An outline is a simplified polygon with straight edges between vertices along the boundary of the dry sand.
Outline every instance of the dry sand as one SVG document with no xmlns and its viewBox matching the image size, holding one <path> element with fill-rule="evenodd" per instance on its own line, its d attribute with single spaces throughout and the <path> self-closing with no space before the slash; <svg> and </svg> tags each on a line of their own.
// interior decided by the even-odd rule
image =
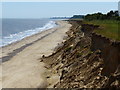
<svg viewBox="0 0 120 90">
<path fill-rule="evenodd" d="M 28 37 L 20 41 L 7 46 L 3 48 L 2 53 L 0 53 L 0 58 L 3 57 L 4 57 L 3 60 L 6 61 L 2 63 L 2 71 L 0 69 L 0 71 L 3 74 L 1 75 L 0 76 L 0 85 L 2 81 L 2 88 L 36 88 L 41 87 L 39 88 L 45 87 L 47 86 L 47 82 L 45 77 L 48 76 L 45 74 L 47 71 L 45 67 L 44 68 L 45 64 L 39 61 L 43 54 L 44 55 L 46 56 L 52 54 L 52 53 L 57 45 L 63 41 L 64 36 L 66 36 L 65 32 L 67 32 L 71 26 L 68 22 L 64 21 L 59 21 L 57 22 L 60 26 L 59 27 L 44 31 L 35 35 Z M 1 64 L 0 66 L 1 68 Z"/>
</svg>

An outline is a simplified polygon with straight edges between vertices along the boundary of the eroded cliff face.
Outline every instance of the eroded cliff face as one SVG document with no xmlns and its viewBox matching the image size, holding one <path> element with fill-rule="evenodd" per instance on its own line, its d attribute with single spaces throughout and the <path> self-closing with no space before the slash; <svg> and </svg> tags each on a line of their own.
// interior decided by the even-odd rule
<svg viewBox="0 0 120 90">
<path fill-rule="evenodd" d="M 110 39 L 105 37 L 101 35 L 95 34 L 97 33 L 92 33 L 91 49 L 94 51 L 99 50 L 101 51 L 101 57 L 104 61 L 104 67 L 102 73 L 103 75 L 110 76 L 110 75 L 115 73 L 115 72 L 119 66 L 120 64 L 120 59 L 119 61 L 120 57 L 120 42 L 111 40 Z"/>
<path fill-rule="evenodd" d="M 119 62 L 120 54 L 119 50 L 120 48 L 120 43 L 115 41 L 114 42 L 109 39 L 106 38 L 93 32 L 94 29 L 100 27 L 96 25 L 83 24 L 83 22 L 81 21 L 69 21 L 72 25 L 71 29 L 67 32 L 68 37 L 66 38 L 65 42 L 64 42 L 58 47 L 57 48 L 53 54 L 47 57 L 43 57 L 42 60 L 43 62 L 47 64 L 46 68 L 48 68 L 50 70 L 51 76 L 49 76 L 48 81 L 52 76 L 53 74 L 57 74 L 59 77 L 53 86 L 52 83 L 49 83 L 48 88 L 51 84 L 54 88 L 107 88 L 105 87 L 119 88 L 120 86 L 120 60 Z"/>
</svg>

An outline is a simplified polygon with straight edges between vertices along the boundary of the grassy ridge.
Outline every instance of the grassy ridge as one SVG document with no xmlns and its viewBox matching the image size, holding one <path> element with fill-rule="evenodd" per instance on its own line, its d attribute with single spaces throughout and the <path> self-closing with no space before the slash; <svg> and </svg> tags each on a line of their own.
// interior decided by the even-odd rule
<svg viewBox="0 0 120 90">
<path fill-rule="evenodd" d="M 99 25 L 100 25 L 99 29 L 95 30 L 95 32 L 105 36 L 112 39 L 116 40 L 120 40 L 120 31 L 119 24 L 120 26 L 120 21 L 112 20 L 94 20 L 90 21 L 84 21 L 84 23 L 92 24 Z"/>
</svg>

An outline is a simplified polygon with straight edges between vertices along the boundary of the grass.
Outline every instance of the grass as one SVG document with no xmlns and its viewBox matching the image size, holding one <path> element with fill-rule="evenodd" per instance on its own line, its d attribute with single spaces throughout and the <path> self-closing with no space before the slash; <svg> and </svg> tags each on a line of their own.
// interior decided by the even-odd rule
<svg viewBox="0 0 120 90">
<path fill-rule="evenodd" d="M 110 20 L 96 20 L 92 21 L 84 21 L 84 23 L 92 24 L 96 25 L 100 25 L 100 28 L 95 30 L 96 33 L 103 35 L 106 37 L 110 38 L 114 40 L 119 40 L 120 42 L 120 29 L 119 24 L 120 26 L 120 21 Z"/>
</svg>

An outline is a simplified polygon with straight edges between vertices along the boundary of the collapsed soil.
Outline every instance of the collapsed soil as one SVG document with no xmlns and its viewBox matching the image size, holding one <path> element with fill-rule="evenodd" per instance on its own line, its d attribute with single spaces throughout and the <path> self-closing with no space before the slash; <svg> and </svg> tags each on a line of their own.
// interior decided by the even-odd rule
<svg viewBox="0 0 120 90">
<path fill-rule="evenodd" d="M 48 87 L 59 88 L 120 88 L 120 63 L 119 59 L 120 53 L 119 54 L 120 47 L 120 43 L 118 42 L 114 45 L 110 43 L 109 45 L 112 46 L 110 45 L 114 46 L 114 49 L 111 48 L 105 48 L 108 46 L 105 46 L 106 42 L 100 37 L 100 38 L 103 42 L 99 49 L 99 47 L 93 46 L 97 44 L 93 44 L 99 42 L 99 40 L 97 40 L 94 36 L 93 38 L 94 34 L 93 32 L 95 28 L 99 28 L 99 26 L 95 25 L 83 24 L 83 22 L 81 21 L 72 20 L 68 22 L 73 25 L 72 26 L 70 30 L 66 33 L 68 35 L 62 43 L 56 47 L 55 51 L 52 55 L 45 57 L 47 56 L 43 56 L 41 60 L 42 62 L 46 63 L 46 68 L 47 68 L 49 72 L 45 74 L 49 75 L 46 77 L 49 84 L 48 83 Z M 109 52 L 114 52 L 114 55 L 111 55 Z M 107 49 L 108 53 L 104 53 Z M 101 47 L 103 46 L 104 44 L 104 47 Z M 110 56 L 110 60 L 109 58 Z"/>
</svg>

